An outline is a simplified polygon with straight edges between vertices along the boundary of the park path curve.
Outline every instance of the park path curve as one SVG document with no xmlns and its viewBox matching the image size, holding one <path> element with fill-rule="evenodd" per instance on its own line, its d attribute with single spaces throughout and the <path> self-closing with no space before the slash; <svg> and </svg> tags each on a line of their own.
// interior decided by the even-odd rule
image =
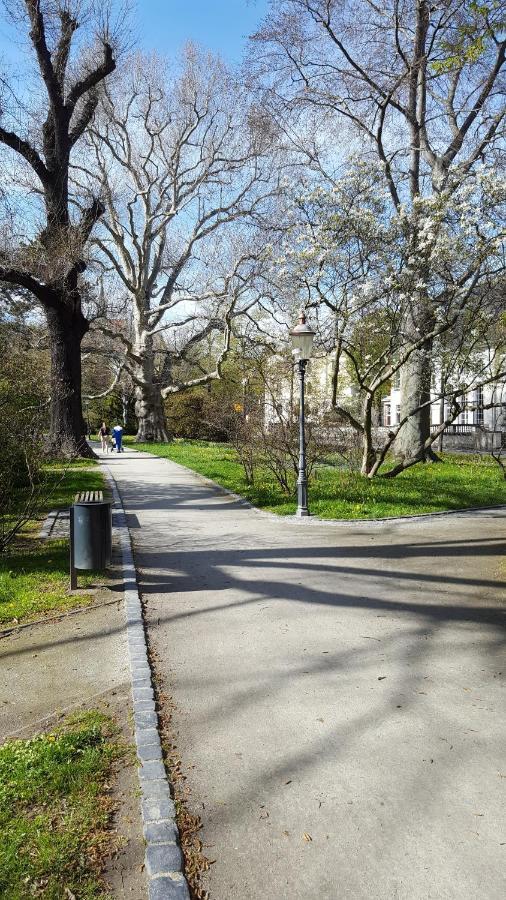
<svg viewBox="0 0 506 900">
<path fill-rule="evenodd" d="M 210 900 L 393 900 L 427 900 L 431 898 L 502 900 L 506 895 L 505 760 L 504 691 L 504 509 L 369 527 L 358 523 L 344 528 L 282 520 L 251 510 L 181 466 L 146 454 L 128 452 L 107 459 L 122 496 L 132 536 L 150 638 L 167 691 L 175 701 L 174 725 L 194 808 L 203 820 L 202 840 L 212 864 L 209 880 Z"/>
</svg>

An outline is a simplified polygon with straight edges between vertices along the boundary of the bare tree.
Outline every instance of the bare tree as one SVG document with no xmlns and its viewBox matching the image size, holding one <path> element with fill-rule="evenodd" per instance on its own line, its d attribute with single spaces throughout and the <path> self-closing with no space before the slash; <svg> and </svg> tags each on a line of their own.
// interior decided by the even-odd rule
<svg viewBox="0 0 506 900">
<path fill-rule="evenodd" d="M 349 144 L 365 159 L 379 163 L 377 176 L 386 189 L 392 217 L 402 218 L 404 249 L 403 280 L 410 282 L 409 302 L 404 305 L 403 335 L 412 349 L 401 368 L 401 418 L 405 424 L 396 441 L 396 452 L 405 459 L 425 459 L 432 456 L 429 414 L 433 339 L 438 326 L 438 307 L 434 300 L 434 257 L 431 237 L 437 229 L 437 209 L 440 198 L 445 204 L 482 165 L 499 166 L 506 110 L 503 75 L 506 48 L 501 4 L 470 3 L 465 0 L 386 0 L 382 4 L 367 0 L 276 0 L 263 28 L 253 39 L 253 63 L 265 89 L 265 97 L 279 117 L 287 134 L 296 131 L 302 112 L 321 123 L 317 131 L 327 153 L 322 158 L 316 139 L 306 140 L 304 147 L 309 165 L 324 178 L 349 154 L 339 137 L 345 127 Z M 460 279 L 472 279 L 463 257 Z M 432 203 L 432 223 L 422 204 Z M 478 235 L 484 230 L 476 223 Z"/>
<path fill-rule="evenodd" d="M 252 235 L 263 207 L 275 193 L 275 180 L 265 167 L 265 137 L 251 121 L 249 107 L 220 61 L 188 46 L 177 78 L 167 79 L 162 61 L 136 57 L 124 78 L 106 89 L 99 115 L 90 133 L 90 157 L 99 177 L 106 213 L 95 235 L 96 263 L 103 301 L 94 325 L 120 342 L 125 367 L 135 384 L 139 441 L 165 440 L 169 437 L 162 400 L 170 394 L 220 377 L 221 367 L 230 347 L 232 320 L 252 307 L 255 300 L 254 283 L 261 247 Z M 82 161 L 79 176 L 94 189 L 94 171 Z M 213 336 L 212 347 L 205 344 Z"/>
<path fill-rule="evenodd" d="M 240 357 L 242 370 L 245 374 L 241 380 L 243 391 L 240 403 L 234 402 L 231 394 L 226 403 L 216 399 L 208 405 L 207 416 L 222 428 L 234 450 L 243 469 L 246 483 L 253 486 L 259 473 L 269 472 L 285 495 L 293 495 L 299 470 L 299 429 L 298 402 L 292 391 L 287 399 L 286 386 L 293 383 L 294 365 L 293 357 L 274 342 L 266 344 L 257 333 L 248 335 Z M 306 404 L 306 460 L 308 477 L 312 477 L 316 466 L 335 450 L 330 444 L 328 428 L 322 427 L 323 421 L 321 397 L 311 392 L 311 402 Z"/>
<path fill-rule="evenodd" d="M 23 231 L 13 238 L 10 220 L 5 221 L 0 250 L 0 280 L 28 291 L 45 311 L 50 338 L 51 356 L 51 418 L 49 444 L 54 453 L 88 455 L 81 406 L 81 342 L 89 327 L 82 308 L 80 277 L 86 267 L 84 251 L 93 228 L 103 211 L 102 203 L 93 197 L 77 218 L 72 215 L 69 188 L 69 173 L 75 148 L 94 115 L 101 85 L 115 68 L 113 43 L 106 13 L 93 20 L 93 6 L 74 0 L 20 0 L 7 5 L 20 32 L 28 31 L 30 52 L 35 64 L 37 86 L 34 91 L 27 72 L 23 92 L 17 95 L 12 84 L 2 79 L 0 98 L 0 139 L 8 164 L 14 160 L 11 184 L 21 185 L 27 197 L 36 197 L 36 205 L 23 215 Z M 83 28 L 85 41 L 76 34 Z"/>
</svg>

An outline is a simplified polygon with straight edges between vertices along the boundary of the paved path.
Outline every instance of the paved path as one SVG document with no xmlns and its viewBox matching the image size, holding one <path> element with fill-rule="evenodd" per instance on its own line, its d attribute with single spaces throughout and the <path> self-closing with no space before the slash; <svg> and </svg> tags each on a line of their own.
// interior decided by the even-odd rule
<svg viewBox="0 0 506 900">
<path fill-rule="evenodd" d="M 430 519 L 415 523 L 341 527 L 277 520 L 244 507 L 180 466 L 142 454 L 129 453 L 108 460 L 129 513 L 150 631 L 168 689 L 176 703 L 175 726 L 194 805 L 204 821 L 203 840 L 214 863 L 209 880 L 211 900 L 370 900 L 449 898 L 453 900 L 502 900 L 506 896 L 505 757 L 504 698 L 500 689 L 504 670 L 503 514 L 495 511 Z"/>
</svg>

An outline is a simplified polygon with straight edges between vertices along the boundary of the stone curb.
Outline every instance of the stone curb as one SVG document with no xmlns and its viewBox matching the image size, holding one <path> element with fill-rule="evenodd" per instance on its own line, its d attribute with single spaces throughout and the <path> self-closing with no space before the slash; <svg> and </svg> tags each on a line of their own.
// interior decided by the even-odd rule
<svg viewBox="0 0 506 900">
<path fill-rule="evenodd" d="M 70 526 L 70 515 L 69 508 L 60 508 L 55 510 L 51 510 L 48 514 L 41 527 L 39 534 L 40 539 L 47 540 L 53 536 L 53 532 L 58 531 L 58 526 L 63 526 L 63 533 L 59 533 L 55 536 L 61 537 L 68 533 Z"/>
<path fill-rule="evenodd" d="M 44 521 L 39 533 L 39 537 L 44 540 L 48 539 L 50 535 L 56 520 L 58 513 L 56 510 L 49 513 Z"/>
<path fill-rule="evenodd" d="M 124 584 L 124 603 L 127 626 L 127 638 L 132 684 L 131 690 L 134 722 L 135 745 L 139 763 L 138 772 L 141 794 L 141 811 L 145 848 L 145 865 L 148 882 L 148 900 L 190 900 L 189 888 L 183 871 L 183 858 L 179 843 L 179 835 L 175 815 L 175 807 L 171 795 L 163 760 L 152 681 L 152 675 L 149 663 L 141 602 L 138 590 L 136 573 L 127 522 L 120 495 L 113 477 L 105 464 L 106 476 L 112 491 L 115 510 L 115 522 L 121 554 Z"/>
</svg>

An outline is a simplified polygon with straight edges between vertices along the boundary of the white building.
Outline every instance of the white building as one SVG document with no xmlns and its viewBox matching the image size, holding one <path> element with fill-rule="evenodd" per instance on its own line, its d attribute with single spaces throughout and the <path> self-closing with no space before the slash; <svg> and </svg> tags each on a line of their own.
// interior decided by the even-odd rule
<svg viewBox="0 0 506 900">
<path fill-rule="evenodd" d="M 451 437 L 448 447 L 468 449 L 489 449 L 506 444 L 506 381 L 499 381 L 478 387 L 467 392 L 460 400 L 463 409 L 454 422 L 445 429 L 445 438 Z M 397 377 L 389 394 L 382 401 L 381 425 L 386 428 L 394 427 L 400 420 L 400 392 L 399 377 Z M 431 426 L 435 431 L 448 415 L 451 404 L 440 399 L 437 390 L 432 390 L 431 395 L 434 399 L 431 405 Z"/>
<path fill-rule="evenodd" d="M 465 397 L 463 409 L 456 420 L 444 430 L 444 446 L 448 449 L 488 449 L 506 445 L 506 380 L 470 390 Z M 296 407 L 299 388 L 296 367 L 287 363 L 283 373 L 278 371 L 269 390 L 265 393 L 265 421 L 269 424 L 279 421 L 279 417 L 287 419 Z M 332 353 L 323 357 L 313 358 L 308 363 L 306 378 L 306 400 L 309 416 L 314 409 L 321 413 L 330 408 L 334 362 L 335 357 Z M 376 425 L 389 429 L 400 422 L 400 380 L 398 372 L 389 395 L 382 399 L 380 420 Z M 435 430 L 449 413 L 449 403 L 445 400 L 444 407 L 435 388 L 431 393 L 434 400 L 431 406 L 431 427 Z M 339 400 L 346 406 L 354 406 L 353 399 L 358 400 L 356 385 L 347 381 L 342 373 L 339 380 Z M 493 403 L 494 407 L 486 408 Z"/>
<path fill-rule="evenodd" d="M 266 424 L 273 424 L 281 418 L 288 419 L 297 407 L 299 396 L 299 378 L 296 364 L 285 360 L 282 368 L 272 367 L 272 377 L 266 387 L 264 399 L 264 415 Z M 335 357 L 334 352 L 324 356 L 312 357 L 307 364 L 305 383 L 305 393 L 306 411 L 309 416 L 312 411 L 320 413 L 330 409 L 332 390 L 332 380 Z M 343 378 L 340 377 L 340 397 L 345 403 L 350 401 L 356 393 L 355 385 L 343 385 Z M 273 357 L 273 362 L 281 363 L 281 358 Z"/>
</svg>

